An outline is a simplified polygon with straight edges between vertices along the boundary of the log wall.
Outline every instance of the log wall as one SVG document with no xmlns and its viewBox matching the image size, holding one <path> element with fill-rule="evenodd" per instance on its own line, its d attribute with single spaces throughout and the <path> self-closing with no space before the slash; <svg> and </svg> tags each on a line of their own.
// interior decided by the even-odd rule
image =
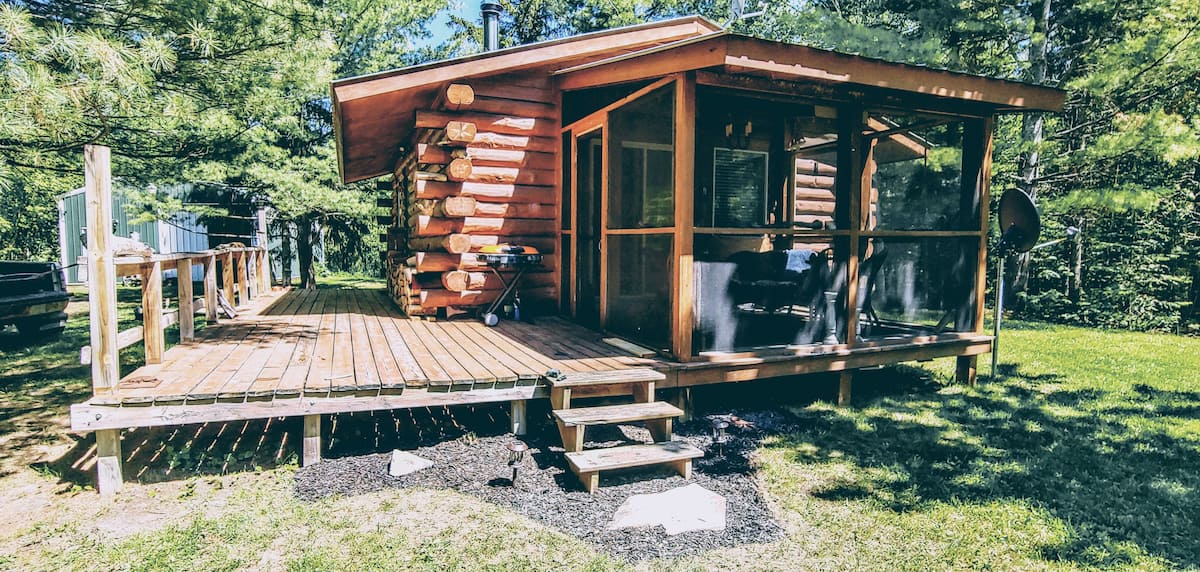
<svg viewBox="0 0 1200 572">
<path fill-rule="evenodd" d="M 505 243 L 532 246 L 543 252 L 545 269 L 527 274 L 521 290 L 524 303 L 550 303 L 556 299 L 558 193 L 556 188 L 557 140 L 560 118 L 558 103 L 546 77 L 525 76 L 456 81 L 445 85 L 428 109 L 416 111 L 413 140 L 401 153 L 392 175 L 390 199 L 380 199 L 380 206 L 388 208 L 389 231 L 384 235 L 389 292 L 407 315 L 431 315 L 448 308 L 461 309 L 492 302 L 501 290 L 501 283 L 474 256 L 482 247 Z"/>
</svg>

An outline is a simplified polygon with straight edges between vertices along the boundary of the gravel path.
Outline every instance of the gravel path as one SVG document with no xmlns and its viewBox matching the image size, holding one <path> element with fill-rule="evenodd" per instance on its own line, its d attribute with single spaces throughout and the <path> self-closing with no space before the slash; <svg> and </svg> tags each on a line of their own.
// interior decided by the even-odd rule
<svg viewBox="0 0 1200 572">
<path fill-rule="evenodd" d="M 585 493 L 574 475 L 567 469 L 557 431 L 548 419 L 536 423 L 524 441 L 530 445 L 529 455 L 521 466 L 516 486 L 511 486 L 507 445 L 515 439 L 512 435 L 477 436 L 473 433 L 412 449 L 412 453 L 435 462 L 435 466 L 401 478 L 388 476 L 390 452 L 329 459 L 297 471 L 295 491 L 300 499 L 313 500 L 334 495 L 355 495 L 391 487 L 450 488 L 508 508 L 584 540 L 613 555 L 629 560 L 699 554 L 714 548 L 775 541 L 784 535 L 757 488 L 751 456 L 765 435 L 784 430 L 792 423 L 787 414 L 775 411 L 736 412 L 731 422 L 725 443 L 717 445 L 712 441 L 711 416 L 676 425 L 675 438 L 703 449 L 707 456 L 694 462 L 693 479 L 685 480 L 668 469 L 603 472 L 600 487 L 595 494 Z M 606 527 L 619 506 L 632 495 L 662 492 L 694 482 L 727 498 L 727 528 L 723 531 L 697 531 L 668 536 L 661 526 L 608 531 Z M 649 432 L 638 426 L 588 427 L 588 448 L 649 441 Z"/>
</svg>

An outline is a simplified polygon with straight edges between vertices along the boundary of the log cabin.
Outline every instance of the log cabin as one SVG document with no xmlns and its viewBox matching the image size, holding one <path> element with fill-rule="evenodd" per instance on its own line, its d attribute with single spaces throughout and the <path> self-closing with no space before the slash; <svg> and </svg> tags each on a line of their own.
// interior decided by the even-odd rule
<svg viewBox="0 0 1200 572">
<path fill-rule="evenodd" d="M 837 402 L 848 405 L 855 370 L 914 360 L 955 357 L 959 381 L 974 384 L 977 357 L 991 349 L 983 320 L 993 130 L 998 114 L 1061 111 L 1065 92 L 1051 88 L 886 61 L 735 34 L 701 17 L 684 17 L 509 48 L 333 82 L 332 97 L 339 170 L 343 182 L 380 180 L 381 252 L 388 280 L 386 293 L 340 290 L 277 293 L 230 323 L 206 330 L 205 343 L 179 346 L 119 382 L 109 374 L 90 401 L 73 407 L 73 428 L 99 432 L 102 492 L 120 486 L 119 428 L 303 415 L 305 464 L 320 460 L 321 415 L 343 412 L 511 401 L 514 434 L 525 431 L 525 401 L 549 397 L 571 469 L 594 491 L 602 470 L 667 463 L 686 475 L 701 452 L 671 440 L 671 420 L 685 414 L 693 386 L 818 373 L 839 375 Z M 533 246 L 543 254 L 543 264 L 521 281 L 526 318 L 486 327 L 469 314 L 498 297 L 506 280 L 488 271 L 479 251 L 499 243 Z M 584 449 L 586 426 L 637 421 L 646 423 L 655 442 L 612 449 Z M 633 404 L 585 406 L 585 397 L 631 395 Z M 194 353 L 228 357 L 215 367 Z"/>
</svg>

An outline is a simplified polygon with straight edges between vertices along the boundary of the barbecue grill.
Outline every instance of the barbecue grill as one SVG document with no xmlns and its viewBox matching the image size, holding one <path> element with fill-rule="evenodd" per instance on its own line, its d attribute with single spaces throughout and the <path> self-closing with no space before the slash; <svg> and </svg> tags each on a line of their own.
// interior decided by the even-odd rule
<svg viewBox="0 0 1200 572">
<path fill-rule="evenodd" d="M 507 300 L 511 299 L 513 308 L 512 317 L 520 321 L 520 300 L 518 288 L 521 279 L 530 269 L 541 267 L 543 256 L 534 247 L 514 245 L 497 245 L 483 248 L 477 256 L 478 260 L 486 264 L 491 272 L 495 274 L 504 287 L 502 293 L 481 313 L 482 321 L 486 326 L 493 327 L 499 323 L 500 318 L 497 312 Z M 509 272 L 514 273 L 507 282 L 501 272 Z"/>
</svg>

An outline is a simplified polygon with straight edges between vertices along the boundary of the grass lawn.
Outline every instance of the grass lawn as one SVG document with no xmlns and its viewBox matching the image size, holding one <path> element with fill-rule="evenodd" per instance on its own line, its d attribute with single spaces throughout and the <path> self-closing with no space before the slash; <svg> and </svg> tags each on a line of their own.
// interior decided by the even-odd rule
<svg viewBox="0 0 1200 572">
<path fill-rule="evenodd" d="M 90 489 L 92 440 L 67 432 L 67 406 L 89 394 L 88 369 L 78 365 L 78 349 L 87 339 L 86 304 L 72 303 L 69 328 L 62 341 L 31 348 L 10 334 L 0 340 L 0 570 L 134 570 L 629 569 L 1077 569 L 1098 567 L 1140 569 L 1200 568 L 1200 339 L 1009 322 L 1002 350 L 1008 378 L 969 388 L 950 384 L 952 359 L 862 373 L 856 385 L 853 408 L 832 407 L 833 385 L 826 379 L 793 381 L 805 390 L 780 397 L 753 383 L 697 392 L 697 403 L 724 403 L 729 391 L 741 393 L 740 402 L 764 408 L 782 405 L 799 419 L 799 432 L 769 437 L 761 447 L 759 478 L 789 535 L 785 541 L 720 550 L 681 560 L 626 563 L 607 557 L 580 540 L 469 496 L 444 490 L 391 490 L 306 504 L 291 494 L 299 423 L 249 423 L 126 433 L 125 452 L 145 460 L 127 468 L 127 489 L 114 500 L 102 500 Z M 137 349 L 122 353 L 125 368 L 138 361 Z M 137 296 L 124 291 L 123 318 Z"/>
</svg>

